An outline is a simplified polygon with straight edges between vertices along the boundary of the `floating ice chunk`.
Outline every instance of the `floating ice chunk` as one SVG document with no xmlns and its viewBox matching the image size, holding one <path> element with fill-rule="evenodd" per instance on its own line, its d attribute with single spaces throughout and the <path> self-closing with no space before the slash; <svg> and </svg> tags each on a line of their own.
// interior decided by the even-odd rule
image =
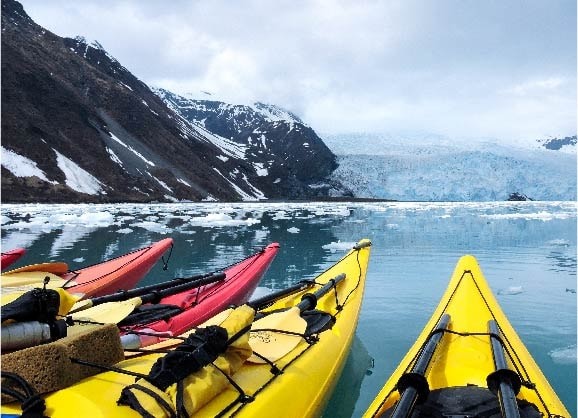
<svg viewBox="0 0 578 418">
<path fill-rule="evenodd" d="M 147 221 L 142 221 L 144 222 L 139 222 L 131 224 L 128 226 L 135 228 L 140 228 L 148 230 L 152 232 L 156 232 L 162 234 L 166 234 L 172 232 L 172 229 L 163 224 Z"/>
<path fill-rule="evenodd" d="M 290 227 L 292 228 L 288 228 L 287 230 L 289 233 L 296 234 L 300 232 L 300 229 L 295 227 Z"/>
<path fill-rule="evenodd" d="M 500 290 L 499 289 L 498 294 L 510 295 L 514 295 L 523 293 L 524 291 L 522 286 L 511 286 L 506 289 Z"/>
<path fill-rule="evenodd" d="M 85 258 L 83 257 L 79 257 L 74 259 L 71 261 L 81 263 L 85 261 Z"/>
<path fill-rule="evenodd" d="M 575 364 L 577 361 L 577 345 L 571 345 L 569 346 L 551 350 L 548 354 L 552 359 L 555 363 L 562 364 Z"/>
<path fill-rule="evenodd" d="M 210 213 L 205 216 L 195 217 L 190 220 L 190 224 L 194 225 L 210 227 L 218 227 L 241 226 L 249 226 L 255 224 L 260 223 L 260 220 L 252 218 L 242 219 L 234 219 L 229 215 L 225 213 Z"/>
<path fill-rule="evenodd" d="M 570 243 L 568 240 L 564 239 L 555 239 L 547 242 L 547 244 L 551 245 L 552 246 L 562 246 L 567 247 L 571 244 Z"/>
<path fill-rule="evenodd" d="M 122 228 L 124 229 L 120 229 L 116 231 L 117 233 L 124 234 L 129 234 L 133 232 L 133 229 L 129 228 Z"/>
<path fill-rule="evenodd" d="M 87 212 L 80 215 L 72 213 L 65 213 L 55 214 L 50 217 L 48 223 L 55 225 L 73 225 L 90 228 L 95 227 L 103 227 L 111 225 L 114 221 L 114 217 L 111 213 L 103 211 L 98 212 Z"/>
<path fill-rule="evenodd" d="M 481 214 L 480 216 L 484 218 L 492 219 L 497 220 L 515 220 L 519 219 L 528 220 L 539 220 L 544 222 L 551 221 L 555 219 L 568 219 L 572 217 L 572 214 L 568 213 L 551 213 L 544 211 L 533 213 L 520 213 L 498 214 Z"/>
<path fill-rule="evenodd" d="M 47 217 L 40 216 L 38 217 L 31 218 L 27 221 L 22 220 L 14 223 L 3 225 L 2 226 L 3 229 L 21 230 L 25 229 L 30 230 L 40 230 L 46 232 L 50 231 L 55 228 L 49 222 L 49 218 Z"/>
<path fill-rule="evenodd" d="M 322 248 L 326 250 L 330 250 L 331 252 L 349 250 L 353 248 L 356 244 L 356 242 L 343 242 L 339 241 L 337 242 L 332 242 L 329 244 L 323 245 Z"/>
<path fill-rule="evenodd" d="M 349 207 L 343 207 L 337 206 L 333 207 L 329 206 L 322 206 L 314 208 L 315 215 L 321 216 L 325 215 L 338 216 L 348 217 L 351 213 Z"/>
<path fill-rule="evenodd" d="M 12 219 L 10 217 L 3 215 L 1 215 L 1 224 L 3 225 L 11 221 Z"/>
<path fill-rule="evenodd" d="M 276 212 L 275 213 L 272 218 L 274 220 L 288 220 L 293 218 L 284 210 L 280 210 Z"/>
</svg>

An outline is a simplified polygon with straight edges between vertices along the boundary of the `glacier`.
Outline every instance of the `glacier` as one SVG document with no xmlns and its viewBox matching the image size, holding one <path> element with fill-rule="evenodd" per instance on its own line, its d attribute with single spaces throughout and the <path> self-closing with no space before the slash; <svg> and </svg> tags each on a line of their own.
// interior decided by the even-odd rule
<svg viewBox="0 0 578 418">
<path fill-rule="evenodd" d="M 555 201 L 576 200 L 576 150 L 565 147 L 564 152 L 547 149 L 537 141 L 510 143 L 493 139 L 462 139 L 456 140 L 439 135 L 425 134 L 402 135 L 356 133 L 358 134 L 321 135 L 327 145 L 338 157 L 339 168 L 333 173 L 333 178 L 352 190 L 356 197 L 413 201 L 506 201 L 512 193 L 521 193 L 534 200 Z"/>
</svg>

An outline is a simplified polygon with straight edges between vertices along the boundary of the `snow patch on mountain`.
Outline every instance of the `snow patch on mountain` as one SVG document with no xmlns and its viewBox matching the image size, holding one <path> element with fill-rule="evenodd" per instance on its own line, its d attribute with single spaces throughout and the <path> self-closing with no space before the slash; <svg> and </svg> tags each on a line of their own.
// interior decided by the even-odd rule
<svg viewBox="0 0 578 418">
<path fill-rule="evenodd" d="M 37 165 L 37 163 L 26 157 L 16 153 L 1 146 L 1 165 L 4 167 L 17 177 L 31 177 L 35 176 L 44 181 L 54 184 L 58 184 L 58 182 L 49 180 L 44 172 Z"/>
<path fill-rule="evenodd" d="M 143 161 L 147 164 L 147 165 L 155 167 L 155 163 L 151 161 L 146 158 L 139 152 L 132 147 L 128 145 L 122 141 L 116 136 L 112 133 L 109 133 L 110 137 L 116 142 L 122 146 L 127 149 Z M 113 156 L 114 153 L 111 154 L 111 159 L 116 162 L 116 161 Z"/>
<path fill-rule="evenodd" d="M 54 149 L 56 154 L 58 167 L 64 173 L 66 178 L 65 182 L 68 187 L 78 192 L 91 195 L 106 194 L 106 193 L 103 189 L 103 184 L 97 179 L 89 173 L 80 167 L 75 163 Z"/>
</svg>

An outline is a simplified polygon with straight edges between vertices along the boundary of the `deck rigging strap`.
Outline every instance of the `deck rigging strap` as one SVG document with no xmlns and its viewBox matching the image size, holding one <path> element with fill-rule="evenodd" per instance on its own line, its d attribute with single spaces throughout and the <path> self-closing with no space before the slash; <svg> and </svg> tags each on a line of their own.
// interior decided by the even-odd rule
<svg viewBox="0 0 578 418">
<path fill-rule="evenodd" d="M 172 242 L 170 247 L 168 256 L 167 257 L 166 262 L 165 260 L 164 253 L 161 257 L 161 259 L 163 266 L 162 268 L 164 272 L 165 271 L 168 270 L 168 265 L 170 258 L 171 258 L 174 246 L 174 242 Z"/>
<path fill-rule="evenodd" d="M 0 373 L 2 379 L 1 392 L 3 395 L 7 395 L 14 398 L 21 403 L 22 413 L 20 418 L 47 418 L 44 414 L 46 407 L 45 402 L 31 385 L 26 380 L 16 373 L 4 372 L 4 371 Z"/>
</svg>

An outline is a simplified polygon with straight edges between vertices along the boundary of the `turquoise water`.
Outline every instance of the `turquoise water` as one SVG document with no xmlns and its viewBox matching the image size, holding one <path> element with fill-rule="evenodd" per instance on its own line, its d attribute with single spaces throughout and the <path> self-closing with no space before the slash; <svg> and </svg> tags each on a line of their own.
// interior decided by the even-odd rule
<svg viewBox="0 0 578 418">
<path fill-rule="evenodd" d="M 572 415 L 576 417 L 576 265 L 576 202 L 494 202 L 490 203 L 390 203 L 214 204 L 104 205 L 2 205 L 2 251 L 23 245 L 29 252 L 16 266 L 45 261 L 67 261 L 72 268 L 95 263 L 169 236 L 176 241 L 166 272 L 158 264 L 140 284 L 147 284 L 223 267 L 274 241 L 281 243 L 281 251 L 257 290 L 278 289 L 304 278 L 311 278 L 340 258 L 353 242 L 368 237 L 373 243 L 363 306 L 352 351 L 324 415 L 328 417 L 360 416 L 416 338 L 436 306 L 459 257 L 467 253 L 475 255 L 503 310 Z"/>
</svg>

